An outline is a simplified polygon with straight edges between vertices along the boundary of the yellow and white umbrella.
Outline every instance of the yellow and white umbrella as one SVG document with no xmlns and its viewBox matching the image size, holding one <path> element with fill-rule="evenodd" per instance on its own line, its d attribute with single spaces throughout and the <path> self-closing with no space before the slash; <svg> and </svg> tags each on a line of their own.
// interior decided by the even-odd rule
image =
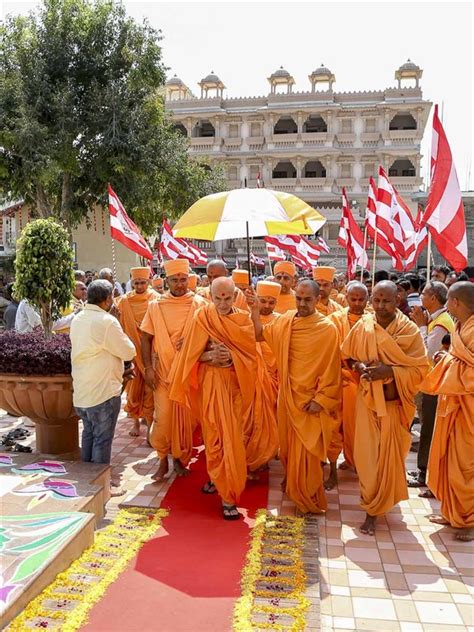
<svg viewBox="0 0 474 632">
<path fill-rule="evenodd" d="M 267 235 L 288 234 L 313 234 L 323 226 L 326 220 L 321 214 L 295 195 L 263 188 L 255 189 L 244 188 L 212 194 L 204 197 L 193 204 L 178 221 L 173 229 L 173 234 L 180 238 L 192 238 L 212 241 L 248 237 L 262 237 Z"/>
</svg>

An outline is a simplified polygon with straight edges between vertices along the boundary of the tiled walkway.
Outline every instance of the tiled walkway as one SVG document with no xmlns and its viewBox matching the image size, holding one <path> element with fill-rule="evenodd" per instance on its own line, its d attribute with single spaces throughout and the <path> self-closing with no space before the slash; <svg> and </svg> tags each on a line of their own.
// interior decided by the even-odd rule
<svg viewBox="0 0 474 632">
<path fill-rule="evenodd" d="M 321 607 L 322 631 L 356 630 L 416 632 L 474 632 L 474 543 L 457 543 L 450 529 L 430 523 L 425 516 L 438 510 L 438 501 L 418 499 L 418 490 L 410 490 L 410 499 L 400 504 L 378 523 L 375 537 L 360 534 L 358 530 L 364 515 L 358 504 L 358 487 L 355 473 L 339 472 L 339 487 L 328 494 L 329 508 L 326 516 L 318 519 L 320 535 Z M 158 466 L 155 456 L 143 437 L 133 438 L 127 434 L 132 424 L 121 415 L 117 428 L 113 451 L 114 476 L 122 476 L 122 483 L 127 492 L 126 496 L 110 499 L 106 518 L 111 519 L 120 503 L 158 507 L 173 479 L 161 485 L 154 484 L 150 478 Z M 289 515 L 296 513 L 294 506 L 280 491 L 281 465 L 275 460 L 271 468 L 268 508 L 280 514 Z M 5 432 L 19 422 L 0 412 L 0 433 Z M 415 469 L 415 454 L 410 454 L 407 469 Z"/>
</svg>

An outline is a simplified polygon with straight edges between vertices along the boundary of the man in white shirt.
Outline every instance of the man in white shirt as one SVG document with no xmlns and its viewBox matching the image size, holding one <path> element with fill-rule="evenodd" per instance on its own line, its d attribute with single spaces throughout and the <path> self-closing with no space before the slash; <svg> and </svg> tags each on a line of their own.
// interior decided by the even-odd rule
<svg viewBox="0 0 474 632">
<path fill-rule="evenodd" d="M 99 271 L 99 279 L 103 279 L 109 281 L 114 287 L 114 297 L 121 296 L 125 293 L 120 283 L 116 280 L 114 280 L 113 271 L 109 268 L 104 268 Z"/>
<path fill-rule="evenodd" d="M 29 333 L 38 327 L 42 329 L 43 327 L 40 315 L 29 302 L 28 299 L 22 299 L 18 306 L 15 318 L 15 330 L 21 333 Z M 75 316 L 75 312 L 72 312 L 54 322 L 52 329 L 53 332 L 58 332 L 65 329 L 67 330 Z"/>
<path fill-rule="evenodd" d="M 131 361 L 135 355 L 135 346 L 124 332 L 117 318 L 108 313 L 113 304 L 113 285 L 105 280 L 97 280 L 89 284 L 87 292 L 87 303 L 71 324 L 70 335 L 72 348 L 71 355 L 73 386 L 73 400 L 76 411 L 83 422 L 82 445 L 82 460 L 87 462 L 110 463 L 113 437 L 121 405 L 121 396 L 124 367 L 124 361 Z"/>
</svg>

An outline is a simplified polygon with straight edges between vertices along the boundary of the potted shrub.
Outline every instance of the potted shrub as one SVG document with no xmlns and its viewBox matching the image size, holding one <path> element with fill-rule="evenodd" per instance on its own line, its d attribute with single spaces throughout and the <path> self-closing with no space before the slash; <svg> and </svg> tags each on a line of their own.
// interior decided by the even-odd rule
<svg viewBox="0 0 474 632">
<path fill-rule="evenodd" d="M 0 407 L 15 414 L 29 417 L 36 423 L 36 444 L 39 451 L 46 454 L 60 454 L 64 457 L 76 457 L 79 451 L 78 432 L 78 421 L 72 402 L 72 386 L 69 336 L 52 334 L 53 321 L 61 316 L 61 310 L 69 306 L 74 286 L 73 255 L 67 231 L 53 218 L 36 220 L 28 224 L 18 241 L 15 265 L 16 277 L 13 291 L 18 299 L 26 298 L 41 316 L 42 327 L 28 335 L 10 331 L 0 333 Z"/>
</svg>

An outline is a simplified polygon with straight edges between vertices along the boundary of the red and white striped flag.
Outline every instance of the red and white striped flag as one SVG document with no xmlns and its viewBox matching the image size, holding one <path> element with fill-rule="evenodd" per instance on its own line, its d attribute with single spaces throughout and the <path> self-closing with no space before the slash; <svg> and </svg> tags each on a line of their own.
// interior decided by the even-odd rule
<svg viewBox="0 0 474 632">
<path fill-rule="evenodd" d="M 305 257 L 300 254 L 292 254 L 291 257 L 292 262 L 297 266 L 305 270 L 311 270 L 312 268 L 308 261 Z"/>
<path fill-rule="evenodd" d="M 320 248 L 320 250 L 326 253 L 329 253 L 330 251 L 329 245 L 327 243 L 322 237 L 318 237 L 317 240 L 317 242 Z"/>
<path fill-rule="evenodd" d="M 174 236 L 170 224 L 164 219 L 162 227 L 162 233 L 160 247 L 160 251 L 166 258 L 171 259 L 184 258 L 188 260 L 191 265 L 206 265 L 207 261 L 207 254 L 202 250 L 193 244 L 191 244 L 185 240 Z"/>
<path fill-rule="evenodd" d="M 415 221 L 415 247 L 407 258 L 405 264 L 405 270 L 407 271 L 413 268 L 422 252 L 427 245 L 428 241 L 428 231 L 426 226 L 423 222 L 423 213 L 420 205 L 419 204 L 418 209 L 417 217 Z"/>
<path fill-rule="evenodd" d="M 311 242 L 309 240 L 302 236 L 297 248 L 298 254 L 302 259 L 306 261 L 309 267 L 315 267 L 318 263 L 321 253 L 321 249 L 318 245 Z"/>
<path fill-rule="evenodd" d="M 135 224 L 128 216 L 120 200 L 109 183 L 108 190 L 111 237 L 142 257 L 153 260 L 153 252 Z"/>
<path fill-rule="evenodd" d="M 395 269 L 399 271 L 403 271 L 405 264 L 405 253 L 406 251 L 399 216 L 396 217 L 399 207 L 396 191 L 395 190 L 382 166 L 380 166 L 377 190 L 376 219 L 377 239 L 377 246 L 381 237 L 380 245 L 392 258 L 392 264 Z"/>
<path fill-rule="evenodd" d="M 250 254 L 250 263 L 258 267 L 263 267 L 265 266 L 265 262 L 263 258 L 256 256 L 252 251 Z"/>
<path fill-rule="evenodd" d="M 269 260 L 272 261 L 282 261 L 286 260 L 286 257 L 284 252 L 277 246 L 271 243 L 267 243 L 266 246 Z"/>
<path fill-rule="evenodd" d="M 207 253 L 195 245 L 189 242 L 185 242 L 191 252 L 194 256 L 194 265 L 204 266 L 207 264 L 208 258 Z"/>
<path fill-rule="evenodd" d="M 290 254 L 297 254 L 297 248 L 302 238 L 298 235 L 277 235 L 275 236 L 265 236 L 264 239 L 267 244 L 271 244 L 286 252 Z"/>
<path fill-rule="evenodd" d="M 440 253 L 452 266 L 457 273 L 467 266 L 467 259 L 468 251 L 465 218 L 461 192 L 451 151 L 444 129 L 438 116 L 438 106 L 435 104 L 431 156 L 431 181 L 427 203 L 423 218 L 423 224 L 428 225 L 433 239 Z"/>
<path fill-rule="evenodd" d="M 351 213 L 348 202 L 345 188 L 342 188 L 342 213 L 338 240 L 338 244 L 347 250 L 347 271 L 349 279 L 353 279 L 355 277 L 357 265 L 365 269 L 369 269 L 369 263 L 367 255 L 363 247 L 363 235 L 361 230 Z"/>
</svg>

